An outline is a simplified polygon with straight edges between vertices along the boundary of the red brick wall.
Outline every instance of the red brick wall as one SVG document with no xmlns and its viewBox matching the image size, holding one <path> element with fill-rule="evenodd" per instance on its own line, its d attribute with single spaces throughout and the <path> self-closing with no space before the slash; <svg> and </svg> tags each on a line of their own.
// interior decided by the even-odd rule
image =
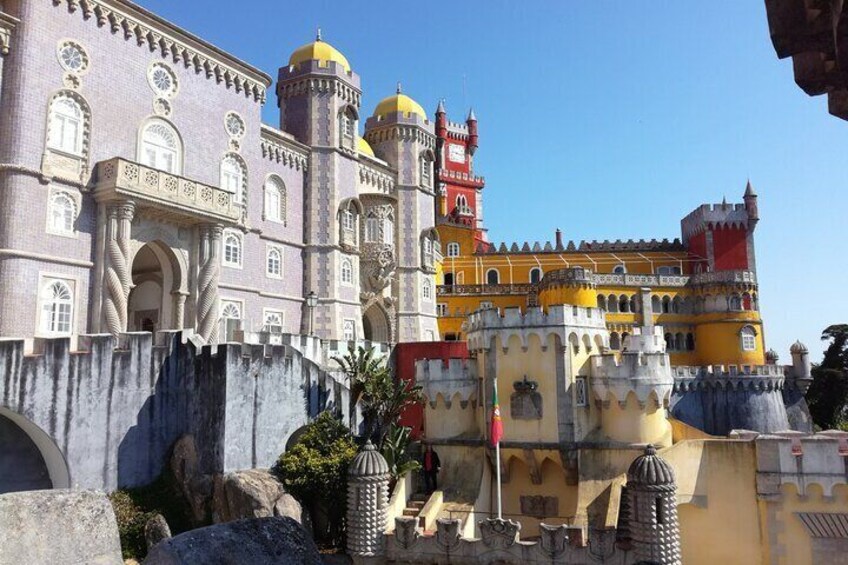
<svg viewBox="0 0 848 565">
<path fill-rule="evenodd" d="M 747 230 L 740 228 L 718 228 L 713 231 L 713 245 L 716 271 L 727 270 L 743 270 L 748 268 L 747 245 Z"/>
</svg>

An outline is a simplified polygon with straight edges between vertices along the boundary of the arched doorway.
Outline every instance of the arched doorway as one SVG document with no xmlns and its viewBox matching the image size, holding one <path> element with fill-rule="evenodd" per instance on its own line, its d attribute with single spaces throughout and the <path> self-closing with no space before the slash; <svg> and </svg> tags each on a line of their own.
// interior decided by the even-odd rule
<svg viewBox="0 0 848 565">
<path fill-rule="evenodd" d="M 133 286 L 128 300 L 128 325 L 130 331 L 141 331 L 154 332 L 158 330 L 180 328 L 182 324 L 182 309 L 177 306 L 176 301 L 184 299 L 180 293 L 181 281 L 181 271 L 179 263 L 173 251 L 159 240 L 144 245 L 137 251 L 133 260 L 131 273 Z"/>
<path fill-rule="evenodd" d="M 375 303 L 368 307 L 363 314 L 363 327 L 364 339 L 376 342 L 389 343 L 391 340 L 391 326 L 388 315 L 384 309 L 379 305 Z"/>
<path fill-rule="evenodd" d="M 3 447 L 3 453 L 0 459 L 0 493 L 70 487 L 70 474 L 63 454 L 50 437 L 39 427 L 16 412 L 0 407 L 0 443 Z"/>
</svg>

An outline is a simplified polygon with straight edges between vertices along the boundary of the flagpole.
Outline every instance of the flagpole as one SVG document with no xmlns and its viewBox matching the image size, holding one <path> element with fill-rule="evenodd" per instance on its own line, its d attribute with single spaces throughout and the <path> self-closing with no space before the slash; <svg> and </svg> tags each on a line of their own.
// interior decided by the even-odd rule
<svg viewBox="0 0 848 565">
<path fill-rule="evenodd" d="M 502 504 L 501 481 L 501 472 L 500 449 L 500 438 L 497 438 L 496 449 L 496 470 L 497 492 L 497 503 L 498 519 L 502 521 Z M 494 395 L 497 399 L 497 380 L 495 376 L 494 383 Z"/>
</svg>

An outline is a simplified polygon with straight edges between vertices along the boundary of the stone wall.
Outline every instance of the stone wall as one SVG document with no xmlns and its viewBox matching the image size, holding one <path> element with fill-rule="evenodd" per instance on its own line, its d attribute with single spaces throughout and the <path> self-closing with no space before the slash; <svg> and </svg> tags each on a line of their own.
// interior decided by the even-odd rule
<svg viewBox="0 0 848 565">
<path fill-rule="evenodd" d="M 325 408 L 336 407 L 346 412 L 347 398 L 339 381 L 290 347 L 226 345 L 198 347 L 179 332 L 158 332 L 155 345 L 151 333 L 121 334 L 117 340 L 109 335 L 80 336 L 75 350 L 68 338 L 36 340 L 36 354 L 25 355 L 24 340 L 0 340 L 0 413 L 6 414 L 35 442 L 45 459 L 53 485 L 105 489 L 143 485 L 157 477 L 165 465 L 171 445 L 183 434 L 193 434 L 199 450 L 199 472 L 209 474 L 254 467 L 270 467 L 283 450 L 290 435 Z"/>
</svg>

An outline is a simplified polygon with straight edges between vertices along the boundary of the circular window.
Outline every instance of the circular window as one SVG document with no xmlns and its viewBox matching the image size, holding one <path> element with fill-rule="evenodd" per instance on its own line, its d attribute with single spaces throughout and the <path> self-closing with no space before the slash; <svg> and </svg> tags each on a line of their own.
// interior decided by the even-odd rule
<svg viewBox="0 0 848 565">
<path fill-rule="evenodd" d="M 245 124 L 242 118 L 234 112 L 228 112 L 225 118 L 225 127 L 228 134 L 233 137 L 238 138 L 242 137 L 245 132 Z"/>
<path fill-rule="evenodd" d="M 173 96 L 177 90 L 177 82 L 176 77 L 172 70 L 163 63 L 156 63 L 152 64 L 148 73 L 149 83 L 154 92 L 162 96 L 169 97 Z"/>
<path fill-rule="evenodd" d="M 65 41 L 59 45 L 58 54 L 59 61 L 62 67 L 69 72 L 80 73 L 86 70 L 88 66 L 88 58 L 83 48 L 77 43 L 69 41 Z"/>
</svg>

